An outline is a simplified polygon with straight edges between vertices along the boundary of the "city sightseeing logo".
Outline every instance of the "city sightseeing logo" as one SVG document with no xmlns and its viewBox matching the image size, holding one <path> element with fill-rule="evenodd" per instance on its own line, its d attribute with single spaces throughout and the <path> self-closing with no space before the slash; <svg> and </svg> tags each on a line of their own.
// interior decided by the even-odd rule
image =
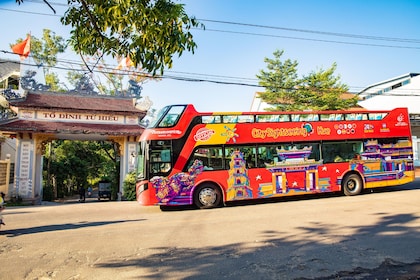
<svg viewBox="0 0 420 280">
<path fill-rule="evenodd" d="M 302 125 L 302 128 L 306 130 L 307 131 L 307 135 L 309 135 L 313 133 L 314 132 L 313 127 L 310 123 L 306 123 Z"/>
<path fill-rule="evenodd" d="M 194 136 L 194 140 L 197 141 L 208 141 L 215 132 L 214 130 L 206 128 L 200 128 L 196 133 Z"/>
<path fill-rule="evenodd" d="M 405 118 L 403 114 L 402 113 L 397 117 L 397 121 L 396 126 L 408 126 L 408 124 L 409 123 L 405 122 Z"/>
</svg>

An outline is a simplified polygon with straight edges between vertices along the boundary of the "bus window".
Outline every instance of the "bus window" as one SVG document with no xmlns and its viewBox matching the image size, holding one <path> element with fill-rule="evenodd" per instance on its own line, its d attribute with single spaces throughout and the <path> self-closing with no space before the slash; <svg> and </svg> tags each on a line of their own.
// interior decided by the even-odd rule
<svg viewBox="0 0 420 280">
<path fill-rule="evenodd" d="M 332 114 L 321 114 L 320 116 L 320 120 L 323 121 L 330 121 L 334 119 L 334 115 Z"/>
<path fill-rule="evenodd" d="M 259 122 L 278 122 L 279 120 L 279 115 L 257 115 L 257 117 L 256 121 Z"/>
<path fill-rule="evenodd" d="M 256 155 L 256 147 L 254 146 L 232 146 L 228 147 L 225 147 L 225 167 L 226 169 L 230 169 L 234 167 L 233 165 L 236 165 L 240 167 L 243 163 L 246 168 L 253 168 L 257 167 L 256 160 L 257 160 Z"/>
<path fill-rule="evenodd" d="M 356 120 L 356 114 L 346 114 L 345 116 L 345 120 Z"/>
<path fill-rule="evenodd" d="M 304 161 L 320 161 L 320 149 L 318 143 L 283 143 L 277 146 L 276 149 L 278 156 L 278 162 L 294 163 L 298 163 Z"/>
<path fill-rule="evenodd" d="M 301 147 L 310 147 L 311 149 L 311 153 L 308 157 L 309 160 L 319 161 L 321 157 L 320 156 L 320 144 L 318 143 L 304 143 L 306 144 L 302 144 Z"/>
<path fill-rule="evenodd" d="M 223 123 L 237 123 L 238 121 L 238 115 L 232 115 L 228 116 L 223 116 Z"/>
<path fill-rule="evenodd" d="M 254 116 L 252 115 L 239 115 L 237 121 L 239 123 L 253 123 L 254 121 Z"/>
<path fill-rule="evenodd" d="M 318 115 L 316 114 L 304 114 L 300 115 L 300 121 L 318 121 Z"/>
<path fill-rule="evenodd" d="M 150 148 L 150 167 L 151 177 L 155 176 L 159 176 L 166 175 L 171 171 L 172 167 L 172 154 L 171 141 L 151 141 Z"/>
<path fill-rule="evenodd" d="M 339 162 L 347 162 L 353 159 L 358 158 L 363 151 L 363 145 L 362 141 L 357 141 L 353 142 L 324 142 L 322 145 L 322 157 L 324 163 Z"/>
<path fill-rule="evenodd" d="M 346 114 L 345 117 L 346 120 L 368 120 L 368 118 L 367 114 L 359 113 L 353 113 L 349 114 Z"/>
<path fill-rule="evenodd" d="M 284 115 L 279 115 L 279 122 L 289 122 L 290 120 L 290 115 L 286 114 Z"/>
<path fill-rule="evenodd" d="M 221 123 L 221 116 L 202 116 L 202 123 L 207 124 L 217 123 Z"/>
<path fill-rule="evenodd" d="M 275 165 L 278 161 L 278 157 L 276 147 L 275 145 L 270 145 L 264 146 L 260 145 L 258 148 L 258 154 L 257 167 L 261 168 L 266 167 L 271 165 Z"/>
<path fill-rule="evenodd" d="M 369 120 L 381 120 L 388 114 L 384 113 L 371 113 L 367 114 L 369 115 Z"/>
<path fill-rule="evenodd" d="M 258 115 L 257 114 L 256 119 L 257 117 L 256 122 L 286 122 L 290 121 L 289 115 L 287 114 L 281 115 Z"/>
<path fill-rule="evenodd" d="M 145 169 L 146 163 L 146 158 L 147 158 L 146 154 L 148 150 L 148 146 L 146 141 L 142 141 L 140 142 L 140 146 L 139 153 L 137 159 L 137 168 L 136 172 L 137 176 L 138 179 L 142 179 L 146 178 L 146 167 Z"/>
<path fill-rule="evenodd" d="M 291 121 L 296 122 L 300 121 L 300 117 L 302 116 L 294 114 L 292 115 L 291 116 Z"/>
<path fill-rule="evenodd" d="M 199 147 L 194 150 L 193 155 L 189 161 L 186 171 L 191 166 L 194 161 L 198 159 L 198 160 L 202 161 L 204 167 L 203 171 L 210 170 L 219 170 L 223 169 L 223 156 L 222 147 Z"/>
</svg>

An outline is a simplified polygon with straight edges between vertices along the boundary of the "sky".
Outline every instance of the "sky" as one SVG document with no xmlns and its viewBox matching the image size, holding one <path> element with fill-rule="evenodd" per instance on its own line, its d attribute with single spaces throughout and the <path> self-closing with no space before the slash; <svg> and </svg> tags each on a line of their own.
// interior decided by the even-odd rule
<svg viewBox="0 0 420 280">
<path fill-rule="evenodd" d="M 194 54 L 186 52 L 180 57 L 174 57 L 173 67 L 165 71 L 165 78 L 159 81 L 149 81 L 143 84 L 142 97 L 148 96 L 153 103 L 153 108 L 158 109 L 170 104 L 193 104 L 198 111 L 249 111 L 256 92 L 265 91 L 258 84 L 257 74 L 262 70 L 268 70 L 264 58 L 273 58 L 273 51 L 284 50 L 282 58 L 298 61 L 298 73 L 300 77 L 319 70 L 329 68 L 333 63 L 337 64 L 336 75 L 341 77 L 340 81 L 348 86 L 351 92 L 359 92 L 370 85 L 409 73 L 420 73 L 420 0 L 392 0 L 388 1 L 372 0 L 335 1 L 331 0 L 264 0 L 254 1 L 232 0 L 183 0 L 174 2 L 183 4 L 187 14 L 196 18 L 205 25 L 205 30 L 199 29 L 192 30 L 197 47 Z M 0 58 L 19 60 L 16 55 L 10 54 L 10 45 L 20 38 L 25 38 L 28 32 L 41 39 L 43 29 L 49 29 L 67 40 L 70 35 L 70 27 L 61 25 L 59 17 L 65 13 L 67 0 L 47 0 L 57 11 L 56 15 L 40 0 L 26 0 L 19 6 L 14 0 L 0 1 L 0 15 L 3 25 L 0 44 Z M 63 60 L 78 58 L 73 54 L 65 54 L 58 58 Z"/>
</svg>

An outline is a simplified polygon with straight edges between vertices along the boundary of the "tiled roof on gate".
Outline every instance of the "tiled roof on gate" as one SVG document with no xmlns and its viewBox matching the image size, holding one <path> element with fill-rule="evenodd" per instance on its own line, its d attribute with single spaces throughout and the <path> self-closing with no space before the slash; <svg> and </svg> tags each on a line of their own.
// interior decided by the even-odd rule
<svg viewBox="0 0 420 280">
<path fill-rule="evenodd" d="M 2 59 L 0 59 L 0 66 L 1 64 L 0 71 L 0 80 L 3 80 L 7 78 L 12 75 L 20 72 L 20 64 L 18 61 L 14 61 Z"/>
<path fill-rule="evenodd" d="M 92 96 L 57 93 L 49 93 L 41 92 L 43 93 L 28 92 L 25 98 L 17 100 L 10 101 L 10 105 L 15 107 L 22 108 L 45 109 L 54 110 L 77 111 L 104 112 L 120 113 L 132 115 L 139 115 L 144 117 L 146 112 L 135 107 L 135 98 L 126 98 L 98 95 Z"/>
<path fill-rule="evenodd" d="M 18 120 L 14 120 L 6 123 L 0 124 L 0 130 L 10 132 L 31 132 L 54 133 L 88 134 L 111 135 L 120 135 L 133 136 L 140 135 L 144 129 L 141 125 L 131 125 L 109 124 L 99 124 L 79 123 L 57 122 L 38 121 Z"/>
</svg>

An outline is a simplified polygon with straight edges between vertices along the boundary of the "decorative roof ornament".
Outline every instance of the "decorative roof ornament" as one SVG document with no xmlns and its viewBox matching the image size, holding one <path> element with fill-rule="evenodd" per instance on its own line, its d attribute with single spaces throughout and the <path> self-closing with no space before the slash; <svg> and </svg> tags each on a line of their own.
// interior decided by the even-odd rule
<svg viewBox="0 0 420 280">
<path fill-rule="evenodd" d="M 14 100 L 21 98 L 21 96 L 16 92 L 9 88 L 4 90 L 0 94 L 0 122 L 4 120 L 7 120 L 16 117 L 16 113 L 12 111 L 9 107 L 9 101 Z"/>
</svg>

